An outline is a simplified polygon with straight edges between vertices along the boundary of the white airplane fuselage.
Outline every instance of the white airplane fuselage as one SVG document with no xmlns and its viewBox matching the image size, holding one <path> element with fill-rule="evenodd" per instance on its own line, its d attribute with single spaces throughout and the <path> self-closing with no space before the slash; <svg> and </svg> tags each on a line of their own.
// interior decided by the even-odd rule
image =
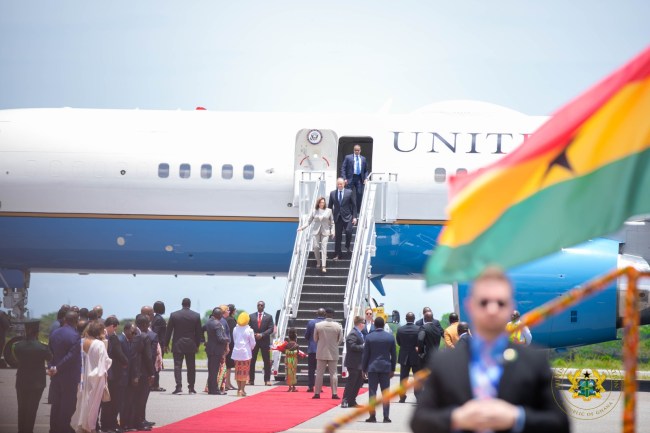
<svg viewBox="0 0 650 433">
<path fill-rule="evenodd" d="M 324 172 L 328 189 L 333 190 L 342 158 L 359 142 L 373 172 L 396 174 L 398 190 L 396 221 L 376 225 L 376 255 L 372 260 L 373 276 L 420 276 L 446 218 L 448 176 L 478 169 L 514 150 L 547 119 L 479 103 L 438 104 L 407 115 L 241 113 L 228 112 L 67 109 L 0 110 L 0 275 L 4 287 L 28 287 L 29 272 L 203 274 L 286 275 L 290 263 L 298 221 L 296 186 L 304 171 Z M 511 275 L 520 291 L 517 298 L 522 313 L 615 266 L 620 255 L 617 241 L 600 240 L 514 270 Z M 615 284 L 599 295 L 536 328 L 537 341 L 556 347 L 614 339 L 620 314 L 618 289 Z M 464 285 L 456 286 L 457 298 L 467 292 Z"/>
<path fill-rule="evenodd" d="M 294 201 L 296 174 L 301 170 L 325 170 L 331 190 L 337 175 L 337 139 L 355 137 L 372 142 L 372 172 L 390 172 L 398 175 L 399 191 L 397 225 L 429 226 L 422 235 L 432 237 L 426 249 L 430 251 L 445 214 L 447 200 L 446 179 L 460 169 L 474 170 L 513 150 L 546 119 L 489 107 L 488 112 L 450 113 L 442 111 L 399 115 L 343 115 L 75 109 L 4 110 L 0 112 L 0 218 L 14 253 L 0 248 L 0 266 L 37 271 L 207 273 L 279 273 L 286 271 L 297 217 Z M 326 155 L 328 148 L 316 155 L 317 145 L 306 148 L 300 135 L 309 130 L 330 131 L 334 134 L 334 154 Z M 28 257 L 16 259 L 16 248 L 26 248 L 37 235 L 42 239 L 51 238 L 52 258 L 41 256 L 31 264 Z M 386 274 L 419 274 L 421 259 L 407 268 L 396 266 Z M 233 266 L 228 258 L 209 257 L 209 248 L 222 249 L 225 241 Z M 259 256 L 248 264 L 239 254 Z M 77 240 L 69 255 L 64 252 L 72 240 Z M 261 255 L 276 255 L 284 258 L 268 260 Z M 93 264 L 89 253 L 102 263 Z M 150 233 L 153 222 L 161 225 Z"/>
</svg>

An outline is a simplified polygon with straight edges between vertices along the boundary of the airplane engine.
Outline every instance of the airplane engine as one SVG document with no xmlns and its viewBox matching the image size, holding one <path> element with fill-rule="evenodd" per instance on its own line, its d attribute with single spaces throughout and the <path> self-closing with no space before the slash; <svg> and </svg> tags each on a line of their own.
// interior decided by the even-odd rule
<svg viewBox="0 0 650 433">
<path fill-rule="evenodd" d="M 647 271 L 650 267 L 642 258 L 624 254 L 619 254 L 620 246 L 619 242 L 607 239 L 595 239 L 516 268 L 508 273 L 515 287 L 516 308 L 523 314 L 535 307 L 562 295 L 575 287 L 618 268 L 630 265 Z M 548 319 L 531 330 L 534 344 L 550 347 L 562 347 L 592 344 L 616 339 L 617 329 L 621 327 L 627 283 L 625 277 L 614 282 L 597 294 L 584 300 L 580 303 Z M 641 324 L 650 324 L 650 281 L 639 280 Z M 469 284 L 458 284 L 458 291 L 461 321 L 467 317 L 463 302 L 468 293 Z"/>
</svg>

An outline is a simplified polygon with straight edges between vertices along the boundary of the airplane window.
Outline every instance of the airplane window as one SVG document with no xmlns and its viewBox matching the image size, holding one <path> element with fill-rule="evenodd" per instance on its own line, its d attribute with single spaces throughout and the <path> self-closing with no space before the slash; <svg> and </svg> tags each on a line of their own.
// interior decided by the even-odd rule
<svg viewBox="0 0 650 433">
<path fill-rule="evenodd" d="M 434 175 L 434 179 L 436 183 L 444 183 L 446 180 L 446 172 L 445 168 L 436 168 L 435 171 Z"/>
<path fill-rule="evenodd" d="M 158 176 L 161 178 L 168 178 L 169 176 L 169 168 L 170 170 L 169 164 L 165 163 L 160 163 L 159 165 L 158 172 Z"/>
<path fill-rule="evenodd" d="M 244 179 L 249 180 L 253 179 L 254 177 L 254 166 L 249 164 L 243 167 L 243 175 Z"/>
<path fill-rule="evenodd" d="M 578 320 L 578 314 L 577 310 L 571 310 L 570 315 L 570 322 L 572 323 L 576 323 Z"/>
<path fill-rule="evenodd" d="M 210 179 L 212 176 L 212 166 L 209 164 L 203 164 L 201 167 L 201 178 L 206 179 Z"/>
<path fill-rule="evenodd" d="M 456 173 L 457 175 L 462 174 L 467 174 L 467 169 L 463 168 L 459 168 Z"/>
<path fill-rule="evenodd" d="M 222 167 L 222 178 L 225 179 L 232 179 L 233 175 L 233 166 L 230 164 L 224 164 Z"/>
<path fill-rule="evenodd" d="M 179 172 L 180 177 L 184 179 L 189 178 L 191 173 L 191 169 L 190 164 L 184 163 L 180 165 Z"/>
</svg>

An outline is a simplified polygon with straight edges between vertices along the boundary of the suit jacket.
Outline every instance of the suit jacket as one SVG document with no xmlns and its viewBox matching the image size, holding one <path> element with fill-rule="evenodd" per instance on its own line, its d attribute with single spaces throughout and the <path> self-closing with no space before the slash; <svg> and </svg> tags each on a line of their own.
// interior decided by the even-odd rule
<svg viewBox="0 0 650 433">
<path fill-rule="evenodd" d="M 175 353 L 182 353 L 187 354 L 196 353 L 200 344 L 202 336 L 201 323 L 199 314 L 187 308 L 182 309 L 172 313 L 168 321 L 165 339 L 166 344 L 172 343 L 172 351 Z"/>
<path fill-rule="evenodd" d="M 158 342 L 162 348 L 167 347 L 166 336 L 167 323 L 161 314 L 156 314 L 152 322 L 151 327 L 152 331 L 156 333 L 158 337 Z"/>
<path fill-rule="evenodd" d="M 108 380 L 119 382 L 124 385 L 126 381 L 128 374 L 129 361 L 127 356 L 124 352 L 122 344 L 117 334 L 114 334 L 108 337 L 108 356 L 112 359 L 112 363 L 108 373 Z"/>
<path fill-rule="evenodd" d="M 349 223 L 352 219 L 357 217 L 357 212 L 356 195 L 349 188 L 344 188 L 341 203 L 338 200 L 338 190 L 336 189 L 330 193 L 328 207 L 332 209 L 334 222 L 336 222 L 340 216 L 345 223 Z"/>
<path fill-rule="evenodd" d="M 346 338 L 346 355 L 344 365 L 346 368 L 360 370 L 362 369 L 362 358 L 364 346 L 364 338 L 358 329 L 355 326 L 351 331 Z"/>
<path fill-rule="evenodd" d="M 397 329 L 396 338 L 397 343 L 400 347 L 400 351 L 398 359 L 399 364 L 407 366 L 420 366 L 420 358 L 416 349 L 418 342 L 419 328 L 413 323 L 408 323 Z"/>
<path fill-rule="evenodd" d="M 317 344 L 314 340 L 314 333 L 316 324 L 326 319 L 323 317 L 317 317 L 317 318 L 310 320 L 307 325 L 304 337 L 308 342 L 308 348 L 307 353 L 316 353 L 317 349 Z"/>
<path fill-rule="evenodd" d="M 77 331 L 67 324 L 55 330 L 50 336 L 49 347 L 53 357 L 50 366 L 56 366 L 57 372 L 52 378 L 52 380 L 73 383 L 79 383 L 81 374 L 81 354 L 80 337 Z"/>
<path fill-rule="evenodd" d="M 17 389 L 42 389 L 46 387 L 45 370 L 46 362 L 52 360 L 52 354 L 47 346 L 35 339 L 18 341 L 13 347 L 14 354 L 18 362 L 18 366 L 15 385 Z"/>
<path fill-rule="evenodd" d="M 454 348 L 455 344 L 459 339 L 458 331 L 457 330 L 459 322 L 455 322 L 447 327 L 444 331 L 444 339 L 446 347 L 450 348 Z"/>
<path fill-rule="evenodd" d="M 226 348 L 230 341 L 230 338 L 223 326 L 221 322 L 211 317 L 206 324 L 207 341 L 206 339 L 205 350 L 206 354 L 216 356 L 219 358 L 224 355 Z"/>
<path fill-rule="evenodd" d="M 419 353 L 423 355 L 423 363 L 425 364 L 429 362 L 433 353 L 437 351 L 439 347 L 441 338 L 444 332 L 438 320 L 434 319 L 433 322 L 430 322 L 423 325 L 419 332 L 418 339 L 418 343 Z"/>
<path fill-rule="evenodd" d="M 156 360 L 158 352 L 158 348 L 159 342 L 157 334 L 151 330 L 148 330 L 146 334 L 148 336 L 150 344 L 151 351 L 152 365 L 155 371 Z"/>
<path fill-rule="evenodd" d="M 364 328 L 362 330 L 364 337 L 375 330 L 374 323 L 374 321 L 368 322 L 366 320 Z"/>
<path fill-rule="evenodd" d="M 141 381 L 146 380 L 146 378 L 154 375 L 155 374 L 151 350 L 151 341 L 149 337 L 146 333 L 142 333 L 142 334 L 134 336 L 131 345 L 129 376 L 130 382 L 137 378 Z"/>
<path fill-rule="evenodd" d="M 332 210 L 328 208 L 324 208 L 324 213 L 320 216 L 317 215 L 318 210 L 314 210 L 307 221 L 307 225 L 313 224 L 313 228 L 312 233 L 313 236 L 330 236 L 334 234 L 334 222 Z"/>
<path fill-rule="evenodd" d="M 132 374 L 134 355 L 134 347 L 133 338 L 130 342 L 123 333 L 118 336 L 121 345 L 122 351 L 127 359 L 127 366 L 126 371 L 122 371 L 122 375 L 119 379 L 119 384 L 124 386 L 128 385 L 130 378 Z"/>
<path fill-rule="evenodd" d="M 522 406 L 525 411 L 525 422 L 523 432 L 555 432 L 562 433 L 570 431 L 567 417 L 552 394 L 552 375 L 549 365 L 543 352 L 519 345 L 508 346 L 517 351 L 517 355 L 513 361 L 505 362 L 502 375 L 498 387 L 497 397 L 515 405 Z M 440 351 L 434 354 L 432 361 L 427 365 L 432 370 L 420 395 L 411 423 L 411 427 L 414 433 L 421 433 L 433 431 L 442 432 L 450 432 L 450 419 L 452 410 L 473 398 L 469 370 L 470 352 L 471 348 L 469 344 L 459 344 L 455 350 Z"/>
<path fill-rule="evenodd" d="M 352 179 L 354 174 L 355 168 L 355 154 L 349 154 L 345 156 L 343 163 L 341 167 L 340 176 L 348 181 L 348 184 Z M 366 178 L 368 173 L 367 163 L 366 159 L 363 155 L 359 155 L 360 161 L 360 177 L 363 182 Z"/>
<path fill-rule="evenodd" d="M 250 314 L 250 320 L 249 325 L 253 330 L 254 334 L 261 334 L 263 338 L 256 340 L 257 346 L 263 349 L 268 349 L 270 346 L 270 336 L 273 332 L 274 326 L 274 322 L 272 316 L 264 311 L 260 327 L 258 324 L 258 319 L 259 311 L 254 313 Z"/>
<path fill-rule="evenodd" d="M 339 347 L 343 340 L 343 333 L 341 325 L 330 318 L 327 318 L 315 325 L 314 339 L 317 344 L 316 359 L 325 360 L 338 360 L 339 356 Z"/>
<path fill-rule="evenodd" d="M 366 337 L 365 342 L 362 363 L 362 368 L 364 372 L 390 373 L 395 371 L 397 359 L 396 352 L 396 343 L 392 333 L 386 332 L 382 327 L 372 332 Z"/>
</svg>

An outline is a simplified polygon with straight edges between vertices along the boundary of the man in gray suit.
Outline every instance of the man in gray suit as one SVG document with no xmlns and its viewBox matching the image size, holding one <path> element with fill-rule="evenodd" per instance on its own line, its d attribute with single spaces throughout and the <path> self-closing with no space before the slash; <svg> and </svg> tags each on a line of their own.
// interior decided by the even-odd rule
<svg viewBox="0 0 650 433">
<path fill-rule="evenodd" d="M 218 372 L 227 350 L 230 339 L 221 322 L 223 314 L 222 310 L 218 307 L 213 309 L 212 314 L 206 324 L 207 339 L 205 345 L 205 349 L 208 360 L 208 394 L 213 395 L 225 395 L 227 392 L 223 392 L 218 388 L 217 379 Z"/>
<path fill-rule="evenodd" d="M 378 384 L 382 392 L 390 387 L 390 379 L 394 376 L 394 372 L 396 367 L 396 346 L 395 339 L 392 334 L 384 330 L 384 319 L 378 316 L 375 320 L 375 331 L 367 335 L 365 342 L 362 363 L 363 371 L 368 374 L 369 400 L 375 399 Z M 390 402 L 386 401 L 383 405 L 383 423 L 390 423 L 389 412 Z M 370 412 L 370 416 L 365 422 L 377 422 L 374 409 Z"/>
<path fill-rule="evenodd" d="M 346 355 L 344 365 L 347 369 L 348 373 L 348 377 L 343 396 L 341 407 L 344 408 L 357 406 L 356 398 L 361 387 L 363 385 L 364 377 L 362 373 L 362 357 L 364 345 L 364 337 L 362 330 L 365 325 L 364 318 L 355 315 L 353 328 L 346 338 Z"/>
<path fill-rule="evenodd" d="M 357 209 L 355 193 L 351 190 L 345 188 L 345 181 L 341 178 L 337 178 L 337 189 L 331 192 L 328 206 L 332 211 L 335 224 L 335 255 L 334 260 L 338 260 L 342 255 L 341 245 L 342 241 L 343 231 L 345 228 L 346 236 L 346 250 L 350 252 L 351 239 L 352 235 L 352 227 L 357 221 Z"/>
<path fill-rule="evenodd" d="M 169 319 L 166 332 L 165 343 L 167 346 L 172 341 L 172 349 L 174 361 L 174 374 L 176 385 L 176 389 L 171 393 L 176 394 L 181 393 L 182 385 L 182 365 L 184 357 L 187 367 L 187 373 L 188 389 L 190 394 L 196 394 L 194 387 L 196 374 L 195 363 L 195 355 L 198 351 L 202 334 L 200 317 L 198 313 L 190 310 L 191 302 L 189 298 L 182 299 L 182 309 L 172 313 Z"/>
<path fill-rule="evenodd" d="M 330 374 L 330 383 L 332 391 L 332 399 L 339 399 L 337 392 L 338 379 L 337 374 L 337 364 L 339 356 L 339 347 L 343 340 L 343 333 L 341 325 L 337 322 L 333 321 L 334 310 L 330 308 L 326 308 L 326 319 L 316 324 L 314 334 L 314 340 L 317 344 L 317 352 L 316 354 L 317 366 L 315 382 L 315 393 L 312 399 L 319 399 L 322 388 L 325 369 L 327 368 Z"/>
</svg>

